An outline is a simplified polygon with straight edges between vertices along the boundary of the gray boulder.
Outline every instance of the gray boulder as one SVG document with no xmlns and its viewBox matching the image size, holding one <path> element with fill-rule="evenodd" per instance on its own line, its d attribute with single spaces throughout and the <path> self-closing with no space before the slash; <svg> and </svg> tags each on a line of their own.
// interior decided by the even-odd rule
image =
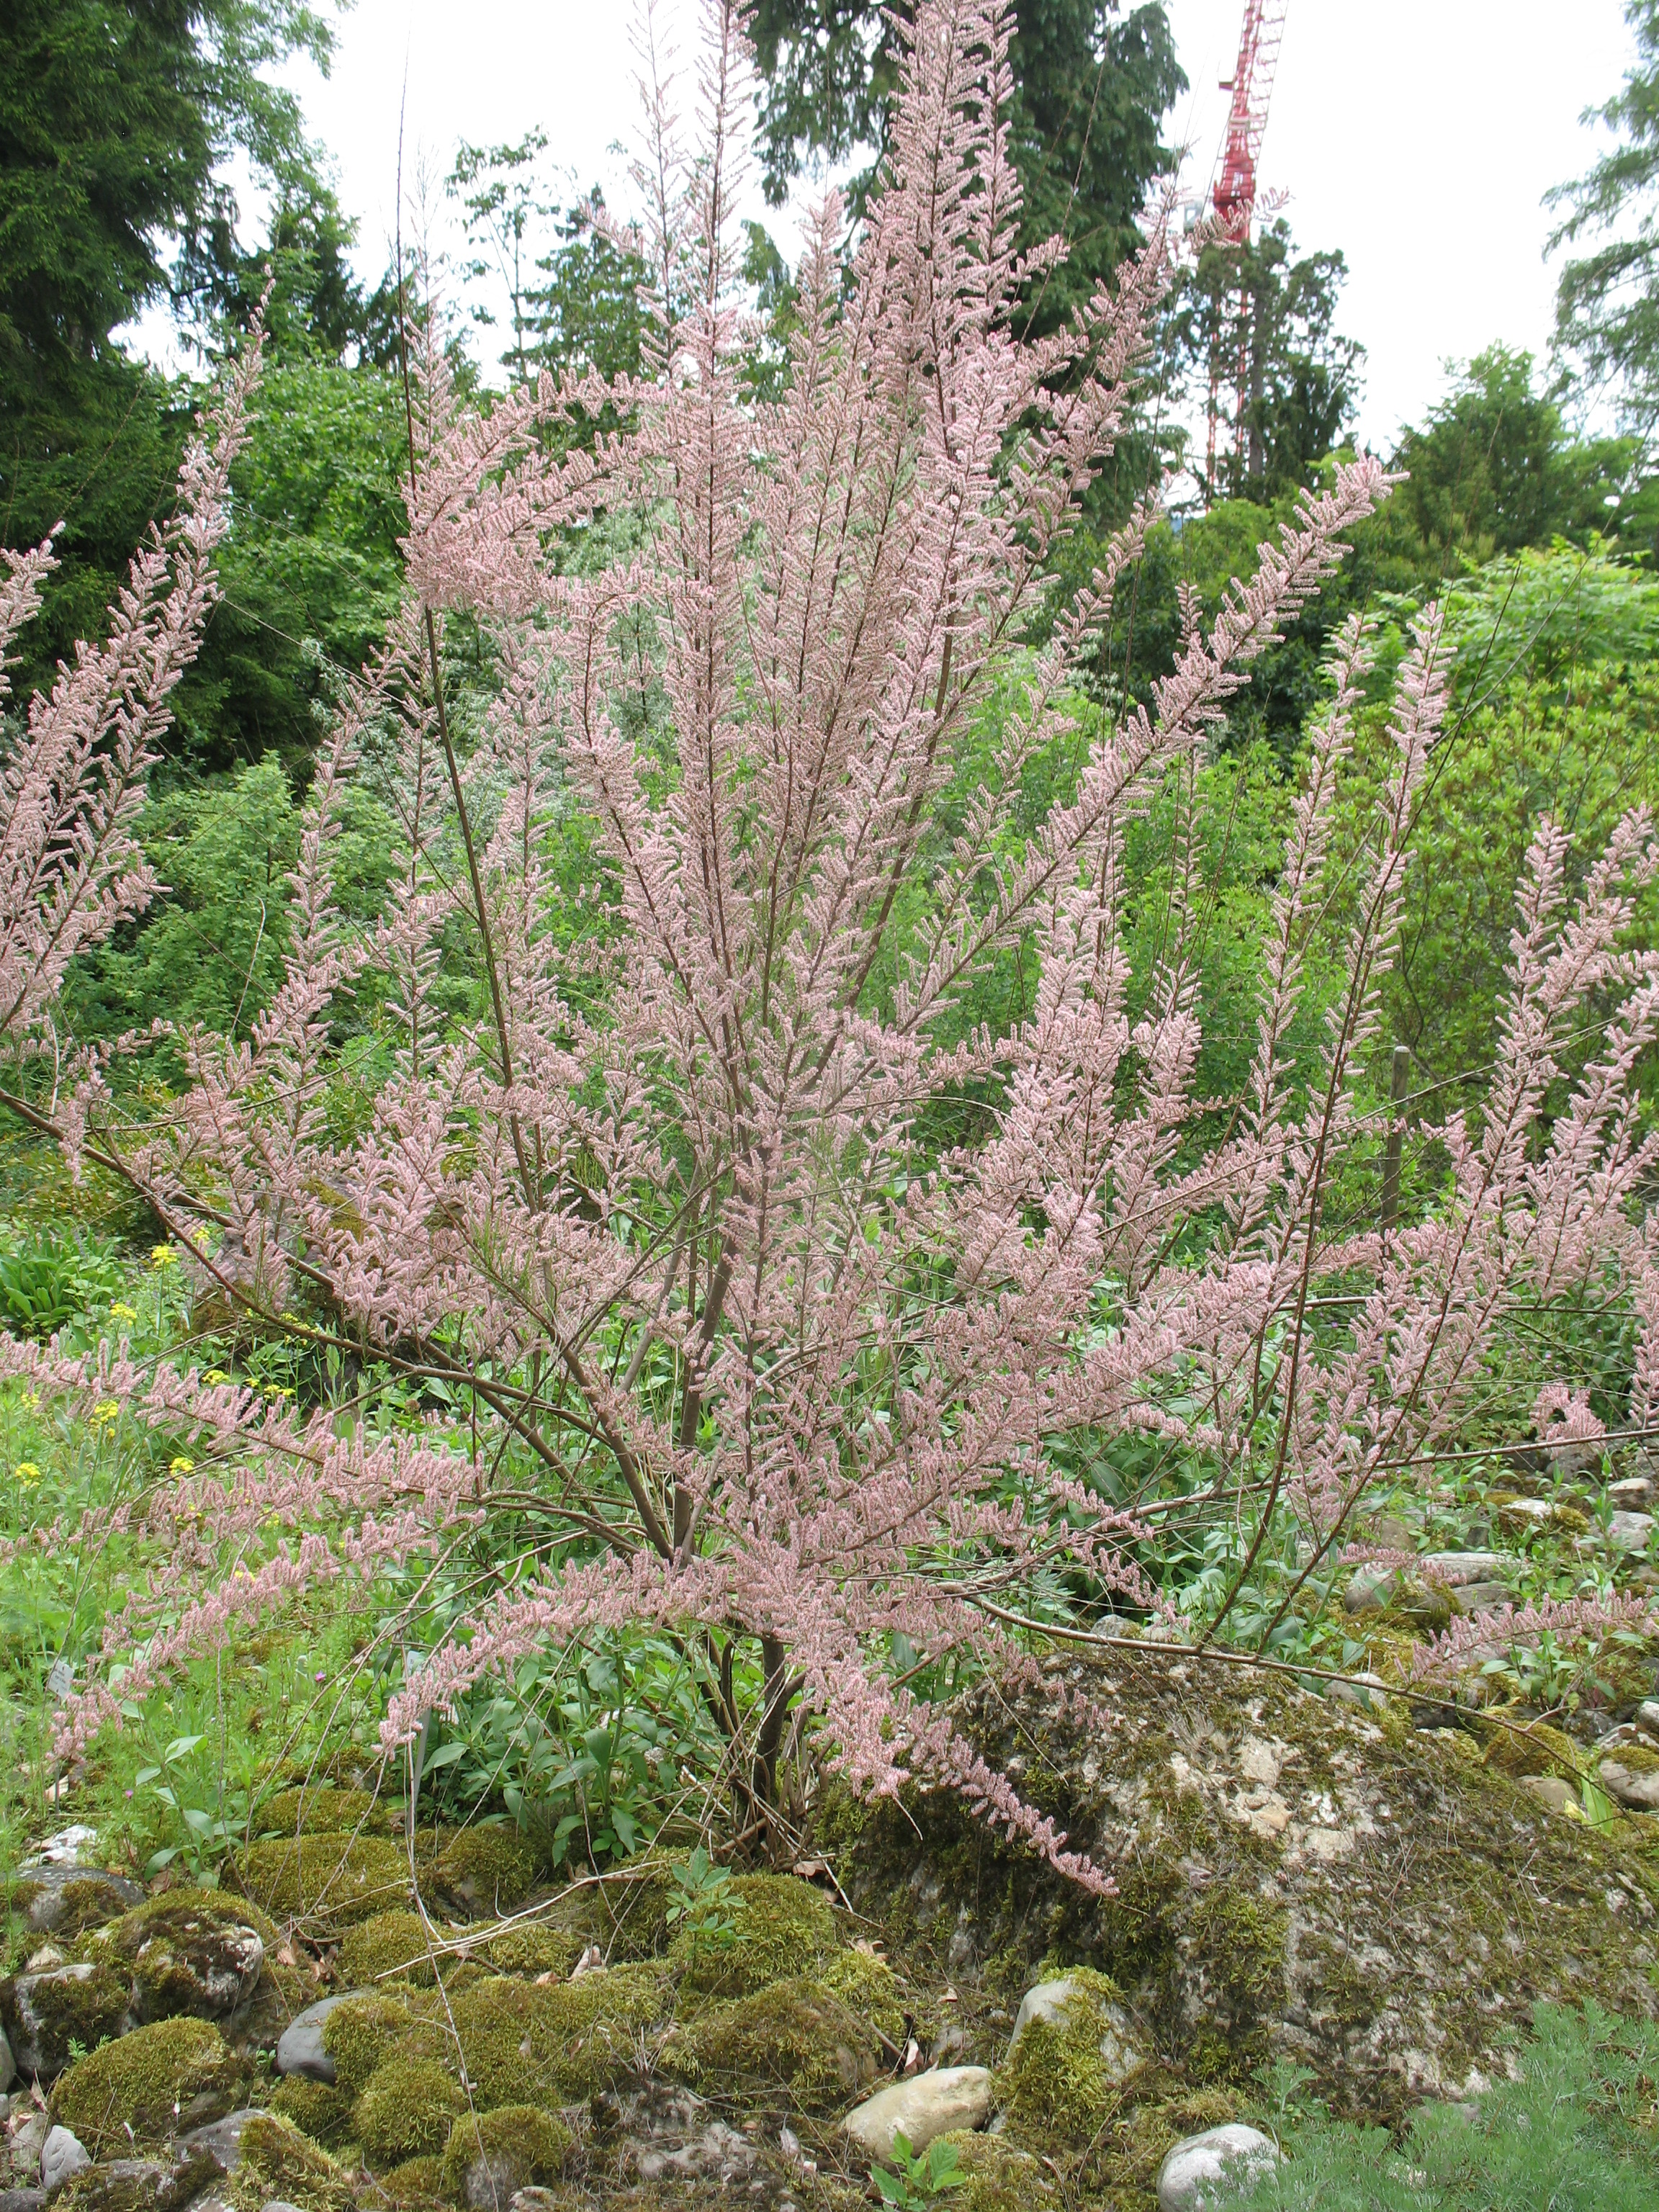
<svg viewBox="0 0 1659 2212">
<path fill-rule="evenodd" d="M 12 2083 L 17 2077 L 17 2070 L 12 2048 L 3 2029 L 0 2029 L 0 2092 L 9 2091 Z"/>
<path fill-rule="evenodd" d="M 130 1984 L 104 1966 L 75 1963 L 45 1972 L 21 1975 L 0 1986 L 0 2013 L 18 2072 L 45 2079 L 56 2077 L 70 2062 L 72 2043 L 90 2049 L 101 2040 L 124 2033 L 130 2027 Z"/>
<path fill-rule="evenodd" d="M 189 2132 L 180 2139 L 180 2151 L 188 2157 L 210 2159 L 222 2174 L 228 2176 L 235 2171 L 240 2160 L 240 2140 L 245 2129 L 252 2119 L 266 2117 L 263 2108 L 244 2108 Z"/>
<path fill-rule="evenodd" d="M 145 1900 L 145 1890 L 123 1875 L 72 1864 L 49 1863 L 19 1869 L 6 1877 L 4 1887 L 12 1906 L 31 1931 L 75 1936 L 114 1919 Z"/>
<path fill-rule="evenodd" d="M 1279 2162 L 1279 2152 L 1269 2138 L 1244 2124 L 1229 2123 L 1185 2139 L 1170 2148 L 1160 2167 L 1155 2188 L 1160 2212 L 1206 2212 L 1248 2192 L 1258 2176 Z"/>
<path fill-rule="evenodd" d="M 362 1993 L 346 1990 L 318 2001 L 298 2014 L 282 2034 L 277 2045 L 276 2066 L 281 2075 L 296 2074 L 331 2086 L 337 2078 L 334 2062 L 323 2047 L 322 2029 L 331 2012 L 349 1996 Z"/>
</svg>

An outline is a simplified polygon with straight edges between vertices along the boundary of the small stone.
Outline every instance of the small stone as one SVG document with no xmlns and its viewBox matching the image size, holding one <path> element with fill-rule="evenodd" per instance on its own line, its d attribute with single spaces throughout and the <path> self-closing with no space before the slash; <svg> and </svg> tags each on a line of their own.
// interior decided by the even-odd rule
<svg viewBox="0 0 1659 2212">
<path fill-rule="evenodd" d="M 1399 1588 L 1399 1576 L 1393 1571 L 1362 1566 L 1352 1575 L 1344 1595 L 1344 1608 L 1352 1613 L 1385 1609 L 1392 1603 Z"/>
<path fill-rule="evenodd" d="M 1579 1804 L 1579 1793 L 1571 1784 L 1559 1777 L 1542 1775 L 1520 1777 L 1520 1786 L 1554 1812 L 1565 1813 L 1570 1806 L 1576 1807 Z"/>
<path fill-rule="evenodd" d="M 1659 1738 L 1659 1699 L 1644 1699 L 1637 1706 L 1633 1717 L 1636 1726 L 1650 1735 Z"/>
<path fill-rule="evenodd" d="M 1239 2123 L 1229 2123 L 1181 2141 L 1166 2154 L 1157 2177 L 1156 2193 L 1160 2212 L 1207 2212 L 1249 2190 L 1257 2177 L 1279 2162 L 1279 2153 L 1271 2140 L 1255 2129 Z"/>
<path fill-rule="evenodd" d="M 1508 1586 L 1498 1581 L 1485 1581 L 1455 1586 L 1452 1592 L 1453 1610 L 1461 1615 L 1468 1617 L 1506 1607 L 1514 1602 Z"/>
<path fill-rule="evenodd" d="M 17 2069 L 11 2047 L 3 2030 L 0 2028 L 0 2090 L 9 2091 L 12 2083 L 17 2077 Z M 0 2118 L 9 2117 L 9 2108 Z"/>
<path fill-rule="evenodd" d="M 1659 1811 L 1659 1770 L 1638 1771 L 1622 1764 L 1615 1758 L 1603 1759 L 1598 1770 L 1598 1779 L 1609 1796 L 1628 1808 L 1644 1811 Z"/>
<path fill-rule="evenodd" d="M 276 2199 L 266 2200 L 261 2212 L 301 2212 L 301 2209 L 287 2200 Z"/>
<path fill-rule="evenodd" d="M 1358 1674 L 1351 1680 L 1333 1680 L 1325 1685 L 1326 1693 L 1332 1698 L 1364 1711 L 1375 1710 L 1378 1701 L 1371 1693 L 1386 1692 L 1387 1686 L 1381 1676 L 1374 1672 L 1365 1671 Z"/>
<path fill-rule="evenodd" d="M 83 1867 L 87 1863 L 87 1856 L 98 1841 L 96 1830 L 84 1824 L 74 1824 L 41 1841 L 21 1862 L 25 1869 L 40 1866 Z"/>
<path fill-rule="evenodd" d="M 14 2179 L 33 2177 L 37 2172 L 41 2148 L 51 2124 L 43 2111 L 29 2112 L 11 2136 L 9 2148 Z"/>
<path fill-rule="evenodd" d="M 922 2151 L 938 2137 L 958 2129 L 979 2129 L 989 2116 L 993 2079 L 989 2069 L 975 2064 L 927 2070 L 883 2088 L 848 2113 L 841 2125 L 869 2155 L 883 2160 L 891 2154 L 895 2135 L 902 2132 L 915 2153 Z"/>
<path fill-rule="evenodd" d="M 42 2187 L 49 2195 L 73 2175 L 92 2164 L 89 2154 L 78 2138 L 66 2127 L 53 2125 L 47 2133 L 40 2154 L 40 2176 Z"/>
<path fill-rule="evenodd" d="M 1500 1575 L 1508 1556 L 1496 1551 L 1466 1551 L 1426 1553 L 1417 1562 L 1421 1573 L 1452 1589 L 1492 1580 Z M 1537 1501 L 1522 1501 L 1530 1505 Z"/>
<path fill-rule="evenodd" d="M 250 2121 L 267 2117 L 261 2108 L 243 2108 L 190 2132 L 181 2138 L 180 2148 L 187 2155 L 210 2158 L 224 2175 L 234 2173 L 240 2161 L 240 2137 Z"/>
<path fill-rule="evenodd" d="M 1611 1514 L 1608 1529 L 1609 1540 L 1617 1548 L 1624 1550 L 1646 1550 L 1655 1525 L 1655 1516 L 1651 1514 L 1639 1511 L 1615 1510 Z"/>
<path fill-rule="evenodd" d="M 299 2074 L 313 2080 L 332 2085 L 337 2079 L 334 2060 L 323 2048 L 322 2029 L 331 2012 L 349 1996 L 364 1994 L 358 1991 L 344 1991 L 318 2001 L 298 2014 L 282 2034 L 277 2045 L 276 2063 L 279 2075 Z"/>
<path fill-rule="evenodd" d="M 45 2201 L 45 2191 L 38 2188 L 15 2187 L 0 2190 L 0 2212 L 39 2212 Z"/>
<path fill-rule="evenodd" d="M 1607 1494 L 1614 1509 L 1632 1511 L 1642 1511 L 1651 1504 L 1654 1494 L 1654 1483 L 1647 1475 L 1634 1475 L 1613 1481 L 1607 1486 Z"/>
</svg>

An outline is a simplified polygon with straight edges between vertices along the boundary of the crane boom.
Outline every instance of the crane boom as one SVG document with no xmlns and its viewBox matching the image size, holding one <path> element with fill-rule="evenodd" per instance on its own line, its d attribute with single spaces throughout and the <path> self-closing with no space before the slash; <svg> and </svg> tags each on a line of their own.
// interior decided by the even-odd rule
<svg viewBox="0 0 1659 2212">
<path fill-rule="evenodd" d="M 1275 77 L 1288 0 L 1245 0 L 1237 60 L 1232 78 L 1222 82 L 1232 95 L 1212 200 L 1218 242 L 1243 251 L 1249 243 L 1257 191 L 1258 164 Z M 1249 360 L 1249 297 L 1241 285 L 1233 336 L 1235 404 L 1233 429 L 1237 465 L 1244 449 Z M 1207 429 L 1206 497 L 1213 500 L 1217 484 L 1217 450 L 1223 373 L 1221 335 L 1218 331 L 1212 351 Z"/>
<path fill-rule="evenodd" d="M 1213 205 L 1222 234 L 1235 244 L 1248 244 L 1256 193 L 1258 159 L 1267 119 L 1288 0 L 1246 0 L 1237 61 L 1231 83 L 1231 99 L 1219 173 L 1213 192 Z"/>
</svg>

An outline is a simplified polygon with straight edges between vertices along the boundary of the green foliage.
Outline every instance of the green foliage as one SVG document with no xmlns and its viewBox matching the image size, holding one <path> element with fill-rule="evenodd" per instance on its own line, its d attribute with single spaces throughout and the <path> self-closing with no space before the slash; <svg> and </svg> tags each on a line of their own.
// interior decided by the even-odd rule
<svg viewBox="0 0 1659 2212">
<path fill-rule="evenodd" d="M 1407 527 L 1428 573 L 1454 573 L 1460 564 L 1548 543 L 1559 534 L 1582 543 L 1590 532 L 1606 528 L 1613 503 L 1627 483 L 1634 451 L 1626 441 L 1605 439 L 1582 444 L 1569 438 L 1557 402 L 1534 389 L 1530 355 L 1496 344 L 1470 362 L 1446 396 L 1430 409 L 1423 426 L 1406 429 L 1394 462 L 1410 475 L 1384 512 L 1395 531 Z"/>
<path fill-rule="evenodd" d="M 222 1035 L 246 1036 L 282 976 L 288 941 L 289 877 L 298 854 L 301 814 L 282 762 L 274 754 L 228 778 L 181 785 L 151 800 L 140 823 L 146 849 L 166 889 L 139 927 L 81 963 L 65 994 L 82 1034 L 110 1036 L 163 1022 L 186 1031 L 199 1023 Z M 345 902 L 361 918 L 373 913 L 385 883 L 391 823 L 373 800 L 359 800 L 351 809 L 341 847 Z M 161 1073 L 176 1073 L 181 1066 L 177 1048 L 162 1044 L 155 1057 Z"/>
<path fill-rule="evenodd" d="M 441 1742 L 429 1748 L 422 1766 L 422 1787 L 446 1817 L 466 1819 L 488 1802 L 501 1801 L 535 1840 L 555 1870 L 575 1862 L 598 1867 L 630 1855 L 662 1825 L 683 1763 L 701 1764 L 713 1741 L 713 1726 L 684 1651 L 665 1637 L 636 1635 L 597 1638 L 589 1650 L 521 1661 L 508 1681 L 493 1683 L 458 1700 Z"/>
<path fill-rule="evenodd" d="M 112 1248 L 76 1231 L 70 1233 L 0 1224 L 0 1323 L 15 1333 L 44 1340 L 76 1320 L 88 1308 L 104 1309 L 123 1286 L 123 1273 Z"/>
<path fill-rule="evenodd" d="M 1618 137 L 1618 143 L 1601 156 L 1584 177 L 1557 189 L 1549 198 L 1569 210 L 1550 242 L 1552 247 L 1587 241 L 1592 250 L 1564 264 L 1558 288 L 1556 341 L 1564 352 L 1576 356 L 1591 388 L 1616 384 L 1632 428 L 1644 439 L 1650 437 L 1659 407 L 1659 0 L 1626 0 L 1625 15 L 1636 42 L 1636 58 L 1620 89 L 1601 106 L 1597 118 Z"/>
<path fill-rule="evenodd" d="M 9 0 L 0 58 L 0 532 L 7 544 L 33 544 L 64 520 L 63 563 L 24 672 L 25 688 L 45 677 L 77 636 L 96 635 L 114 583 L 169 489 L 185 417 L 162 381 L 125 356 L 112 334 L 158 296 L 198 297 L 234 252 L 234 199 L 222 179 L 227 161 L 245 155 L 258 179 L 305 191 L 315 180 L 295 94 L 272 80 L 272 66 L 298 50 L 326 64 L 330 37 L 320 10 L 297 0 Z M 170 241 L 179 251 L 171 272 L 163 260 Z"/>
<path fill-rule="evenodd" d="M 700 1844 L 684 1863 L 674 1869 L 665 1918 L 671 1935 L 680 1947 L 689 1969 L 695 1973 L 711 1954 L 727 1949 L 741 1939 L 742 1900 L 735 1894 L 732 1872 L 712 1860 L 706 1848 Z"/>
<path fill-rule="evenodd" d="M 896 2212 L 927 2212 L 949 2193 L 964 2185 L 969 2177 L 961 2167 L 957 2146 L 946 2138 L 936 2139 L 922 2154 L 913 2151 L 908 2139 L 902 2130 L 894 2133 L 891 2167 L 878 2163 L 872 2168 L 871 2179 L 882 2203 Z"/>
<path fill-rule="evenodd" d="M 1498 2081 L 1474 2104 L 1427 2103 L 1419 2107 L 1404 2144 L 1393 2146 L 1385 2132 L 1335 2126 L 1313 2108 L 1295 2106 L 1296 2083 L 1279 2077 L 1280 2123 L 1291 2157 L 1237 2198 L 1237 2212 L 1647 2212 L 1659 2174 L 1659 2032 L 1649 2022 L 1618 2021 L 1588 2003 L 1582 2013 L 1541 2006 L 1535 2017 L 1536 2038 L 1519 2053 L 1519 2080 Z"/>
<path fill-rule="evenodd" d="M 1188 278 L 1172 326 L 1173 343 L 1199 385 L 1207 381 L 1212 362 L 1237 360 L 1242 316 L 1244 369 L 1242 418 L 1231 422 L 1231 451 L 1218 458 L 1218 489 L 1225 496 L 1268 502 L 1309 483 L 1316 465 L 1340 444 L 1357 409 L 1365 349 L 1334 331 L 1337 296 L 1348 272 L 1341 251 L 1324 251 L 1292 261 L 1295 243 L 1283 218 L 1265 226 L 1246 246 L 1212 243 L 1203 249 Z M 1220 396 L 1237 415 L 1236 373 L 1228 368 Z"/>
<path fill-rule="evenodd" d="M 1016 91 L 1009 118 L 1012 152 L 1025 198 L 1021 236 L 1030 243 L 1062 234 L 1073 249 L 1067 266 L 1041 281 L 1034 302 L 1039 331 L 1051 327 L 1134 246 L 1133 226 L 1151 182 L 1174 167 L 1174 156 L 1159 135 L 1163 119 L 1187 85 L 1162 0 L 1119 13 L 1104 0 L 1018 0 L 1011 58 Z M 761 106 L 767 197 L 779 205 L 805 159 L 839 161 L 881 147 L 898 72 L 896 21 L 872 0 L 760 0 L 749 22 L 767 88 Z M 872 171 L 854 182 L 855 199 L 868 192 Z"/>
</svg>

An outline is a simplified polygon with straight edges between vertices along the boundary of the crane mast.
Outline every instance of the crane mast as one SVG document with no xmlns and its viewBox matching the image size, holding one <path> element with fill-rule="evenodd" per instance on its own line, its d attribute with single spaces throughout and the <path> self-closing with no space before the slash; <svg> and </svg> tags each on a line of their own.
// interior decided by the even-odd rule
<svg viewBox="0 0 1659 2212">
<path fill-rule="evenodd" d="M 1257 191 L 1259 156 L 1267 124 L 1288 0 L 1246 0 L 1237 58 L 1232 79 L 1222 82 L 1232 96 L 1212 201 L 1218 242 L 1239 251 L 1242 273 L 1230 331 L 1223 317 L 1212 345 L 1207 429 L 1206 497 L 1214 498 L 1221 389 L 1231 364 L 1235 398 L 1233 432 L 1235 457 L 1243 456 L 1249 389 L 1250 310 L 1241 262 L 1249 243 Z"/>
</svg>

